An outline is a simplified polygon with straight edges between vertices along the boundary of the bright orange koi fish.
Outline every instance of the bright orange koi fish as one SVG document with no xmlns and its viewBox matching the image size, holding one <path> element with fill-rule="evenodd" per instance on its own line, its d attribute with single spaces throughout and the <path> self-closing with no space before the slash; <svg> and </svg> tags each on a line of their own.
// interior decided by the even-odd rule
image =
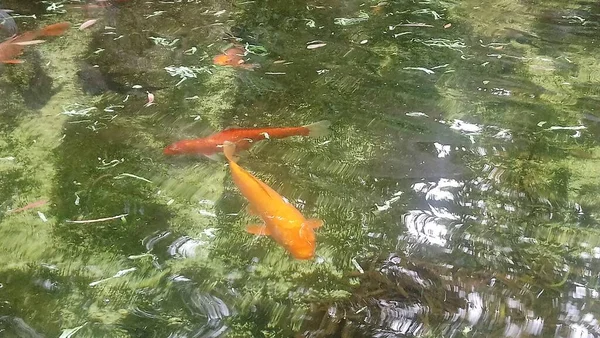
<svg viewBox="0 0 600 338">
<path fill-rule="evenodd" d="M 229 66 L 251 70 L 252 70 L 261 66 L 257 64 L 247 64 L 243 58 L 245 54 L 245 51 L 243 47 L 238 46 L 227 49 L 223 54 L 218 55 L 213 58 L 213 63 L 216 65 L 225 66 Z"/>
<path fill-rule="evenodd" d="M 293 136 L 302 136 L 319 137 L 327 135 L 329 131 L 330 121 L 321 121 L 311 124 L 298 127 L 249 128 L 232 128 L 216 133 L 204 138 L 182 140 L 168 146 L 164 149 L 163 153 L 167 155 L 188 154 L 202 154 L 212 159 L 217 159 L 217 154 L 222 152 L 224 142 L 228 141 L 235 143 L 237 150 L 245 150 L 250 148 L 254 142 L 266 139 L 275 139 Z"/>
<path fill-rule="evenodd" d="M 45 36 L 57 36 L 63 34 L 70 26 L 70 24 L 66 22 L 59 22 L 61 23 L 52 24 L 38 30 L 24 32 L 24 33 L 10 38 L 0 43 L 0 63 L 10 63 L 15 64 L 24 62 L 22 60 L 14 59 L 22 53 L 25 46 L 41 43 L 44 40 L 36 40 L 37 38 Z"/>
<path fill-rule="evenodd" d="M 228 161 L 234 182 L 249 202 L 249 208 L 252 212 L 261 217 L 265 224 L 257 225 L 248 225 L 245 229 L 251 234 L 269 236 L 286 249 L 295 259 L 310 259 L 314 257 L 316 242 L 314 229 L 322 226 L 323 222 L 318 219 L 307 219 L 290 203 L 271 188 L 238 165 L 233 158 L 236 147 L 234 143 L 226 141 L 224 145 L 224 153 Z"/>
</svg>

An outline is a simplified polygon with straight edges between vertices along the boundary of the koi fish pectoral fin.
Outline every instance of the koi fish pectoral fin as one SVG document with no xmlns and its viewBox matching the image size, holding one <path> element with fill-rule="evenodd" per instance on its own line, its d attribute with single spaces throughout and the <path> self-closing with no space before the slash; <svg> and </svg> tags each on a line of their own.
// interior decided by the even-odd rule
<svg viewBox="0 0 600 338">
<path fill-rule="evenodd" d="M 214 161 L 222 161 L 223 159 L 223 158 L 220 154 L 216 153 L 208 155 L 203 155 L 206 157 Z"/>
<path fill-rule="evenodd" d="M 315 229 L 320 227 L 323 225 L 323 221 L 319 219 L 307 219 L 303 224 L 313 229 Z"/>
<path fill-rule="evenodd" d="M 12 60 L 5 60 L 1 61 L 2 63 L 9 64 L 20 64 L 25 62 L 22 60 L 14 59 L 10 59 Z"/>
<path fill-rule="evenodd" d="M 245 230 L 249 233 L 259 236 L 268 236 L 271 234 L 270 233 L 266 226 L 262 224 L 255 224 L 251 225 L 247 225 Z"/>
<path fill-rule="evenodd" d="M 250 204 L 248 204 L 246 208 L 247 213 L 253 216 L 258 216 L 260 215 L 254 206 Z"/>
</svg>

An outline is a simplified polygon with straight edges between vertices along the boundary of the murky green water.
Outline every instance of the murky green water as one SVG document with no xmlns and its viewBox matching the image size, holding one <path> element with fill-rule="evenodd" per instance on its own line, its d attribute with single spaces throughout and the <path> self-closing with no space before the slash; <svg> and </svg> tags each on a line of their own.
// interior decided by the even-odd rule
<svg viewBox="0 0 600 338">
<path fill-rule="evenodd" d="M 0 7 L 10 9 L 20 32 L 65 20 L 74 26 L 64 35 L 24 49 L 23 64 L 0 66 L 0 337 L 598 337 L 600 254 L 600 58 L 600 7 L 596 1 L 372 1 L 115 1 L 92 3 L 103 6 L 80 8 L 83 3 L 7 0 Z M 164 156 L 161 149 L 176 140 L 205 136 L 228 127 L 297 126 L 322 120 L 332 121 L 332 134 L 318 139 L 297 137 L 263 142 L 241 156 L 240 164 L 287 198 L 307 217 L 324 219 L 325 225 L 317 231 L 316 259 L 295 261 L 273 240 L 245 233 L 244 225 L 255 223 L 224 162 L 197 156 Z M 261 65 L 255 70 L 213 65 L 212 59 L 233 43 L 255 46 L 246 63 Z M 93 27 L 79 31 L 79 25 L 92 17 L 100 20 Z M 147 90 L 155 95 L 155 105 L 146 106 Z M 26 211 L 17 209 L 42 200 Z"/>
</svg>

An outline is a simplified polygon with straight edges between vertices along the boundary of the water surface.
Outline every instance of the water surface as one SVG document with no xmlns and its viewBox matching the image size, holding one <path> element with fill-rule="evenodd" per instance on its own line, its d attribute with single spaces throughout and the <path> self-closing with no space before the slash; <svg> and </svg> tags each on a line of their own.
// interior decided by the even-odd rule
<svg viewBox="0 0 600 338">
<path fill-rule="evenodd" d="M 92 3 L 33 1 L 3 1 L 20 33 L 64 20 L 74 25 L 65 35 L 25 49 L 22 65 L 0 65 L 0 337 L 600 337 L 598 294 L 600 247 L 599 95 L 600 69 L 598 58 L 600 5 L 593 1 L 382 1 L 112 1 Z M 263 142 L 241 156 L 240 164 L 288 199 L 307 217 L 323 219 L 325 225 L 317 231 L 316 259 L 295 261 L 271 239 L 246 234 L 244 225 L 255 223 L 224 162 L 197 156 L 165 157 L 161 149 L 176 140 L 205 136 L 228 127 L 297 126 L 322 120 L 332 121 L 331 135 L 319 139 L 297 137 Z M 213 65 L 212 58 L 234 44 L 248 46 L 247 62 L 261 66 L 253 70 Z M 91 18 L 100 20 L 87 30 L 77 29 L 80 24 Z M 148 91 L 155 96 L 154 105 L 146 106 Z M 12 211 L 36 202 L 25 211 Z"/>
</svg>

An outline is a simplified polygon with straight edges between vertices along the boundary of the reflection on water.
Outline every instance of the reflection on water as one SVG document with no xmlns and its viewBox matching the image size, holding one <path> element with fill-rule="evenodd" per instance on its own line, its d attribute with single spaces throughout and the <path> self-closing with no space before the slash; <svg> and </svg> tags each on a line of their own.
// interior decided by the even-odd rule
<svg viewBox="0 0 600 338">
<path fill-rule="evenodd" d="M 600 8 L 595 1 L 533 3 L 513 0 L 487 4 L 472 0 L 411 2 L 261 2 L 175 1 L 151 2 L 138 0 L 33 2 L 5 1 L 0 12 L 0 34 L 2 38 L 66 20 L 74 27 L 61 37 L 28 44 L 20 57 L 25 63 L 0 65 L 0 312 L 0 336 L 13 337 L 551 337 L 600 337 L 598 297 L 600 248 L 599 149 L 600 124 L 597 51 Z M 240 155 L 240 164 L 292 203 L 305 217 L 325 220 L 317 231 L 316 259 L 296 262 L 271 239 L 247 234 L 244 226 L 257 222 L 233 182 L 223 159 L 192 155 L 165 157 L 162 149 L 177 140 L 204 137 L 229 127 L 243 128 L 295 126 L 331 120 L 331 135 L 319 138 L 294 137 L 261 141 Z M 85 29 L 76 28 L 92 18 L 97 23 Z"/>
</svg>

